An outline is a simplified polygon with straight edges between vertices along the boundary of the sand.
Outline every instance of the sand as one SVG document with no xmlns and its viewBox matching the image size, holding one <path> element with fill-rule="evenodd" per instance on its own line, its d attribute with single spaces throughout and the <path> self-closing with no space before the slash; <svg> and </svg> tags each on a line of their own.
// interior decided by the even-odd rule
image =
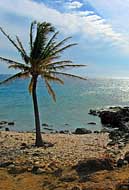
<svg viewBox="0 0 129 190">
<path fill-rule="evenodd" d="M 88 190 L 98 190 L 115 189 L 114 187 L 121 182 L 129 180 L 129 167 L 124 168 L 120 170 L 119 169 L 111 171 L 102 171 L 96 172 L 92 174 L 87 178 L 81 181 L 83 176 L 79 176 L 76 171 L 70 168 L 76 165 L 79 161 L 92 158 L 102 158 L 106 156 L 110 153 L 114 151 L 113 155 L 117 157 L 121 155 L 128 150 L 129 146 L 128 143 L 125 148 L 120 150 L 116 147 L 108 147 L 107 144 L 109 141 L 108 133 L 90 134 L 83 135 L 67 134 L 43 134 L 43 138 L 45 141 L 53 143 L 54 145 L 53 147 L 45 148 L 37 148 L 33 146 L 35 141 L 35 133 L 22 133 L 10 131 L 11 132 L 0 131 L 0 163 L 11 163 L 9 166 L 0 168 L 0 190 L 36 190 Z M 34 167 L 38 167 L 42 173 L 37 175 L 33 174 L 31 169 Z M 67 179 L 67 182 L 62 180 Z"/>
</svg>

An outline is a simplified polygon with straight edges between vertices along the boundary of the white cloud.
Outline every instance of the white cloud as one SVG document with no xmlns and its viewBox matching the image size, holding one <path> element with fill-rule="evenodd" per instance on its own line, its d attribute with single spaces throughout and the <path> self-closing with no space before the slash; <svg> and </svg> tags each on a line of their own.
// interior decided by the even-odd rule
<svg viewBox="0 0 129 190">
<path fill-rule="evenodd" d="M 93 11 L 78 11 L 77 14 L 81 16 L 87 16 L 91 14 L 95 14 L 94 13 Z"/>
<path fill-rule="evenodd" d="M 72 2 L 67 2 L 66 5 L 68 9 L 74 9 L 81 8 L 83 5 L 84 4 L 78 1 L 74 1 Z"/>
<path fill-rule="evenodd" d="M 16 15 L 27 17 L 34 20 L 35 19 L 40 21 L 44 21 L 45 20 L 51 22 L 59 28 L 60 31 L 64 33 L 70 35 L 79 34 L 84 37 L 91 37 L 91 41 L 93 39 L 97 39 L 101 40 L 100 43 L 103 39 L 104 40 L 110 41 L 115 47 L 115 45 L 124 47 L 129 48 L 129 43 L 128 43 L 126 38 L 120 33 L 114 31 L 111 25 L 106 22 L 103 18 L 97 15 L 92 11 L 82 11 L 70 13 L 62 13 L 55 9 L 50 8 L 48 7 L 43 3 L 38 3 L 31 0 L 13 0 L 13 4 L 10 0 L 4 0 L 0 1 L 0 9 L 4 11 L 12 13 Z"/>
<path fill-rule="evenodd" d="M 96 10 L 108 20 L 118 31 L 123 31 L 127 32 L 129 27 L 129 25 L 126 23 L 129 22 L 129 0 L 99 0 L 88 0 L 92 6 L 94 6 Z M 86 2 L 87 2 L 87 0 L 83 0 Z"/>
</svg>

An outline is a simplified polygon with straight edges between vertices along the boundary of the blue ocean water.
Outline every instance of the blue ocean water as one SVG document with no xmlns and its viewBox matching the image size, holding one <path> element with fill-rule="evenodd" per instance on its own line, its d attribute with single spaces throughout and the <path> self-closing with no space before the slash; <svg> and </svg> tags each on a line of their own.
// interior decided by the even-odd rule
<svg viewBox="0 0 129 190">
<path fill-rule="evenodd" d="M 48 94 L 43 81 L 39 79 L 38 92 L 38 97 L 41 123 L 46 123 L 50 125 L 55 130 L 65 130 L 63 129 L 73 130 L 78 127 L 85 127 L 90 129 L 95 130 L 101 129 L 100 118 L 89 115 L 88 113 L 90 109 L 96 109 L 109 106 L 124 105 L 129 105 L 129 79 L 89 79 L 86 81 L 71 79 L 64 79 L 65 83 L 66 84 L 62 85 L 52 84 L 54 91 L 55 89 L 57 99 L 56 104 Z M 7 85 L 0 86 L 0 120 L 15 121 L 15 126 L 10 128 L 13 130 L 26 131 L 32 131 L 34 128 L 34 121 L 32 100 L 31 96 L 28 91 L 28 86 L 29 80 L 17 80 Z M 93 121 L 97 123 L 97 125 L 89 125 L 86 123 Z M 0 80 L 1 80 L 9 76 L 6 75 L 0 75 Z"/>
</svg>

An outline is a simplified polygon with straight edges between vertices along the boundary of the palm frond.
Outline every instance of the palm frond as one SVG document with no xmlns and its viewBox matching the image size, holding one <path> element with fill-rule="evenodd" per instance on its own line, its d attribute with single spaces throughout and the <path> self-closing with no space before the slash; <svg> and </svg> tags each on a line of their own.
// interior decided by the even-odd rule
<svg viewBox="0 0 129 190">
<path fill-rule="evenodd" d="M 30 71 L 30 67 L 29 67 L 24 64 L 20 64 L 14 63 L 15 64 L 11 64 L 8 68 L 19 69 L 23 71 Z"/>
<path fill-rule="evenodd" d="M 46 67 L 48 63 L 49 65 L 52 61 L 57 59 L 61 57 L 59 56 L 49 56 L 44 59 L 41 59 L 40 61 L 40 59 L 36 61 L 39 61 L 39 65 L 42 67 L 40 68 L 45 67 Z"/>
<path fill-rule="evenodd" d="M 56 50 L 63 45 L 70 39 L 73 37 L 68 37 L 64 39 L 55 45 L 51 50 L 52 51 Z"/>
<path fill-rule="evenodd" d="M 26 56 L 22 50 L 21 47 L 20 47 L 16 44 L 14 40 L 12 40 L 10 36 L 1 28 L 3 27 L 0 27 L 0 31 L 4 34 L 4 37 L 5 35 L 10 42 L 11 42 L 21 55 L 24 60 L 26 60 L 24 61 L 28 60 Z M 27 62 L 28 62 L 29 61 L 27 61 Z"/>
<path fill-rule="evenodd" d="M 50 44 L 48 49 L 46 53 L 45 52 L 45 56 L 48 56 L 52 54 L 53 56 L 55 51 L 56 52 L 58 49 L 59 51 L 59 48 L 65 44 L 68 40 L 72 38 L 73 37 L 68 37 L 64 39 L 58 43 L 57 44 L 53 43 Z M 42 53 L 42 58 L 44 58 L 44 50 Z M 62 51 L 63 51 L 63 50 L 62 49 Z"/>
<path fill-rule="evenodd" d="M 69 44 L 60 49 L 56 50 L 57 51 L 52 52 L 52 55 L 57 55 L 57 54 L 62 52 L 67 49 L 73 46 L 77 45 L 77 43 L 72 43 L 74 44 Z"/>
<path fill-rule="evenodd" d="M 65 64 L 65 65 L 54 66 L 51 68 L 56 70 L 57 69 L 63 69 L 71 67 L 69 68 L 73 67 L 71 68 L 78 67 L 83 67 L 87 65 L 72 64 L 70 66 L 69 64 Z"/>
<path fill-rule="evenodd" d="M 60 32 L 55 32 L 54 34 L 50 39 L 44 48 L 43 52 L 41 54 L 41 58 L 43 58 L 47 57 L 47 56 L 49 53 L 51 48 L 54 47 L 55 42 L 54 41 L 56 37 L 59 33 Z"/>
<path fill-rule="evenodd" d="M 76 78 L 84 80 L 86 80 L 88 79 L 80 76 L 79 76 L 67 73 L 55 71 L 51 71 L 51 73 L 57 75 L 61 75 L 69 77 Z"/>
<path fill-rule="evenodd" d="M 62 60 L 64 61 L 60 61 L 48 63 L 47 62 L 46 66 L 57 65 L 65 64 L 72 63 L 72 61 L 70 60 Z"/>
<path fill-rule="evenodd" d="M 21 50 L 20 49 L 14 41 L 15 40 L 12 40 L 10 36 L 1 28 L 3 27 L 0 27 L 1 32 L 5 35 L 10 42 L 15 46 L 17 50 L 21 52 Z"/>
<path fill-rule="evenodd" d="M 33 36 L 34 28 L 36 24 L 36 21 L 34 21 L 31 23 L 30 32 L 30 48 L 31 52 L 33 48 Z"/>
<path fill-rule="evenodd" d="M 29 63 L 29 58 L 23 46 L 21 41 L 20 40 L 18 36 L 16 36 L 17 41 L 22 52 L 22 56 L 25 62 L 28 63 Z"/>
<path fill-rule="evenodd" d="M 0 85 L 9 83 L 10 82 L 11 82 L 16 79 L 21 78 L 28 78 L 29 76 L 29 72 L 20 72 L 16 74 L 0 82 Z"/>
<path fill-rule="evenodd" d="M 59 33 L 60 32 L 55 32 L 54 34 L 50 39 L 44 49 L 44 51 L 46 51 L 54 40 Z"/>
<path fill-rule="evenodd" d="M 36 34 L 36 36 L 33 44 L 33 48 L 31 52 L 31 57 L 35 59 L 40 58 L 45 46 L 46 41 L 49 33 L 54 32 L 54 27 L 49 23 L 44 22 L 42 23 L 37 23 Z"/>
<path fill-rule="evenodd" d="M 22 64 L 22 63 L 14 61 L 14 60 L 9 59 L 2 57 L 0 57 L 0 61 L 4 62 L 8 64 L 20 64 L 18 65 Z"/>
<path fill-rule="evenodd" d="M 32 76 L 28 89 L 29 89 L 29 93 L 32 94 L 33 87 L 34 83 L 34 80 Z"/>
<path fill-rule="evenodd" d="M 64 84 L 64 81 L 61 79 L 57 77 L 52 75 L 49 73 L 50 74 L 44 73 L 41 75 L 44 80 L 44 78 L 48 80 L 48 81 L 52 81 L 55 82 L 59 84 Z"/>
<path fill-rule="evenodd" d="M 56 100 L 56 96 L 52 88 L 46 78 L 45 81 L 45 82 L 48 92 L 52 97 L 55 102 Z"/>
</svg>

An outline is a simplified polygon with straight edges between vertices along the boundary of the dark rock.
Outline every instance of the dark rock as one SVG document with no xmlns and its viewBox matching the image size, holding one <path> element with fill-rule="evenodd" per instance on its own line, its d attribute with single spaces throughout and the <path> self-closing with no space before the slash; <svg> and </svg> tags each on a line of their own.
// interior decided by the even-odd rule
<svg viewBox="0 0 129 190">
<path fill-rule="evenodd" d="M 45 170 L 44 169 L 37 166 L 33 166 L 32 170 L 30 171 L 34 174 L 40 174 L 45 173 Z"/>
<path fill-rule="evenodd" d="M 8 122 L 8 125 L 14 125 L 16 123 L 12 122 Z"/>
<path fill-rule="evenodd" d="M 94 133 L 99 134 L 101 132 L 97 131 L 94 131 Z"/>
<path fill-rule="evenodd" d="M 118 148 L 121 149 L 125 147 L 125 143 L 119 142 L 118 143 Z"/>
<path fill-rule="evenodd" d="M 106 128 L 104 128 L 99 132 L 104 133 L 110 133 L 110 130 Z"/>
<path fill-rule="evenodd" d="M 39 167 L 37 166 L 33 166 L 32 171 L 32 173 L 37 174 L 37 171 Z"/>
<path fill-rule="evenodd" d="M 31 155 L 35 157 L 39 156 L 39 153 L 34 153 Z"/>
<path fill-rule="evenodd" d="M 48 127 L 49 125 L 45 123 L 43 123 L 42 126 Z"/>
<path fill-rule="evenodd" d="M 110 107 L 108 110 L 104 110 L 100 111 L 99 116 L 101 119 L 101 123 L 107 126 L 108 127 L 107 125 L 109 125 L 109 127 L 113 127 L 111 128 L 117 127 L 121 130 L 126 130 L 128 129 L 129 131 L 127 124 L 129 120 L 129 108 L 125 107 L 122 108 L 118 107 L 115 107 L 111 109 Z"/>
<path fill-rule="evenodd" d="M 69 126 L 69 124 L 67 123 L 63 124 L 66 126 Z"/>
<path fill-rule="evenodd" d="M 7 121 L 0 121 L 0 125 L 4 125 L 8 123 Z"/>
<path fill-rule="evenodd" d="M 65 134 L 66 133 L 62 130 L 58 132 L 61 134 Z"/>
<path fill-rule="evenodd" d="M 120 159 L 122 158 L 118 159 L 117 163 L 117 167 L 123 167 L 124 165 L 124 159 Z"/>
<path fill-rule="evenodd" d="M 96 123 L 94 122 L 90 122 L 86 124 L 92 125 L 96 125 Z"/>
<path fill-rule="evenodd" d="M 118 143 L 115 141 L 111 141 L 106 145 L 109 146 L 113 146 Z"/>
<path fill-rule="evenodd" d="M 27 168 L 26 167 L 16 166 L 18 167 L 14 166 L 12 168 L 11 166 L 8 170 L 8 173 L 11 174 L 21 174 L 27 172 Z"/>
<path fill-rule="evenodd" d="M 129 134 L 127 134 L 129 133 L 125 134 L 125 138 L 128 139 L 129 139 Z"/>
<path fill-rule="evenodd" d="M 124 137 L 124 132 L 119 130 L 119 129 L 115 130 L 114 130 L 110 132 L 109 137 L 109 138 L 113 140 L 117 140 L 122 139 L 123 135 Z"/>
<path fill-rule="evenodd" d="M 126 160 L 124 160 L 124 165 L 128 165 L 128 161 Z"/>
<path fill-rule="evenodd" d="M 21 143 L 21 147 L 22 146 L 26 147 L 28 145 L 25 143 Z"/>
<path fill-rule="evenodd" d="M 124 122 L 129 122 L 129 117 L 126 117 L 124 118 L 123 119 Z"/>
<path fill-rule="evenodd" d="M 80 190 L 82 189 L 78 186 L 74 186 L 71 190 Z"/>
<path fill-rule="evenodd" d="M 67 176 L 60 178 L 60 181 L 65 182 L 72 182 L 76 180 L 76 177 L 72 176 Z"/>
<path fill-rule="evenodd" d="M 42 168 L 38 168 L 35 174 L 41 174 L 45 173 L 45 170 Z"/>
<path fill-rule="evenodd" d="M 75 134 L 88 134 L 92 133 L 92 131 L 84 128 L 77 128 L 74 133 Z"/>
<path fill-rule="evenodd" d="M 69 130 L 62 130 L 58 132 L 61 134 L 69 134 L 70 133 Z"/>
<path fill-rule="evenodd" d="M 60 168 L 59 168 L 53 172 L 53 175 L 57 177 L 63 176 L 62 175 L 63 170 Z"/>
<path fill-rule="evenodd" d="M 119 144 L 119 148 L 123 148 L 124 146 L 122 145 L 126 145 L 129 141 L 129 107 L 121 107 L 117 106 L 119 107 L 110 107 L 105 110 L 99 110 L 101 111 L 90 110 L 90 113 L 97 113 L 97 114 L 100 118 L 104 128 L 105 127 L 109 129 L 109 131 L 105 131 L 105 129 L 104 129 L 100 132 L 107 132 L 109 133 L 109 137 L 112 141 L 107 145 L 110 145 Z M 122 138 L 122 142 L 121 140 Z"/>
<path fill-rule="evenodd" d="M 112 159 L 108 158 L 98 159 L 100 158 L 92 158 L 92 159 L 81 161 L 75 166 L 76 171 L 79 173 L 90 173 L 95 172 L 101 170 L 112 170 L 114 166 L 114 161 Z"/>
<path fill-rule="evenodd" d="M 14 163 L 9 161 L 7 162 L 0 163 L 0 167 L 7 167 L 12 164 Z"/>
<path fill-rule="evenodd" d="M 116 190 L 129 190 L 129 183 L 121 183 L 123 184 L 119 184 L 116 186 Z"/>
<path fill-rule="evenodd" d="M 98 112 L 95 110 L 90 109 L 88 114 L 96 116 L 98 115 Z"/>
<path fill-rule="evenodd" d="M 42 128 L 49 131 L 53 131 L 53 129 L 46 127 Z"/>
<path fill-rule="evenodd" d="M 113 126 L 111 127 L 117 126 L 121 120 L 121 119 L 120 115 L 115 113 L 116 112 L 106 111 L 102 111 L 99 115 L 99 116 L 101 119 L 101 123 L 105 125 L 110 124 Z"/>
<path fill-rule="evenodd" d="M 10 131 L 10 129 L 9 128 L 5 128 L 5 131 Z"/>
<path fill-rule="evenodd" d="M 129 164 L 129 152 L 126 152 L 124 158 L 124 160 L 128 161 Z"/>
</svg>

